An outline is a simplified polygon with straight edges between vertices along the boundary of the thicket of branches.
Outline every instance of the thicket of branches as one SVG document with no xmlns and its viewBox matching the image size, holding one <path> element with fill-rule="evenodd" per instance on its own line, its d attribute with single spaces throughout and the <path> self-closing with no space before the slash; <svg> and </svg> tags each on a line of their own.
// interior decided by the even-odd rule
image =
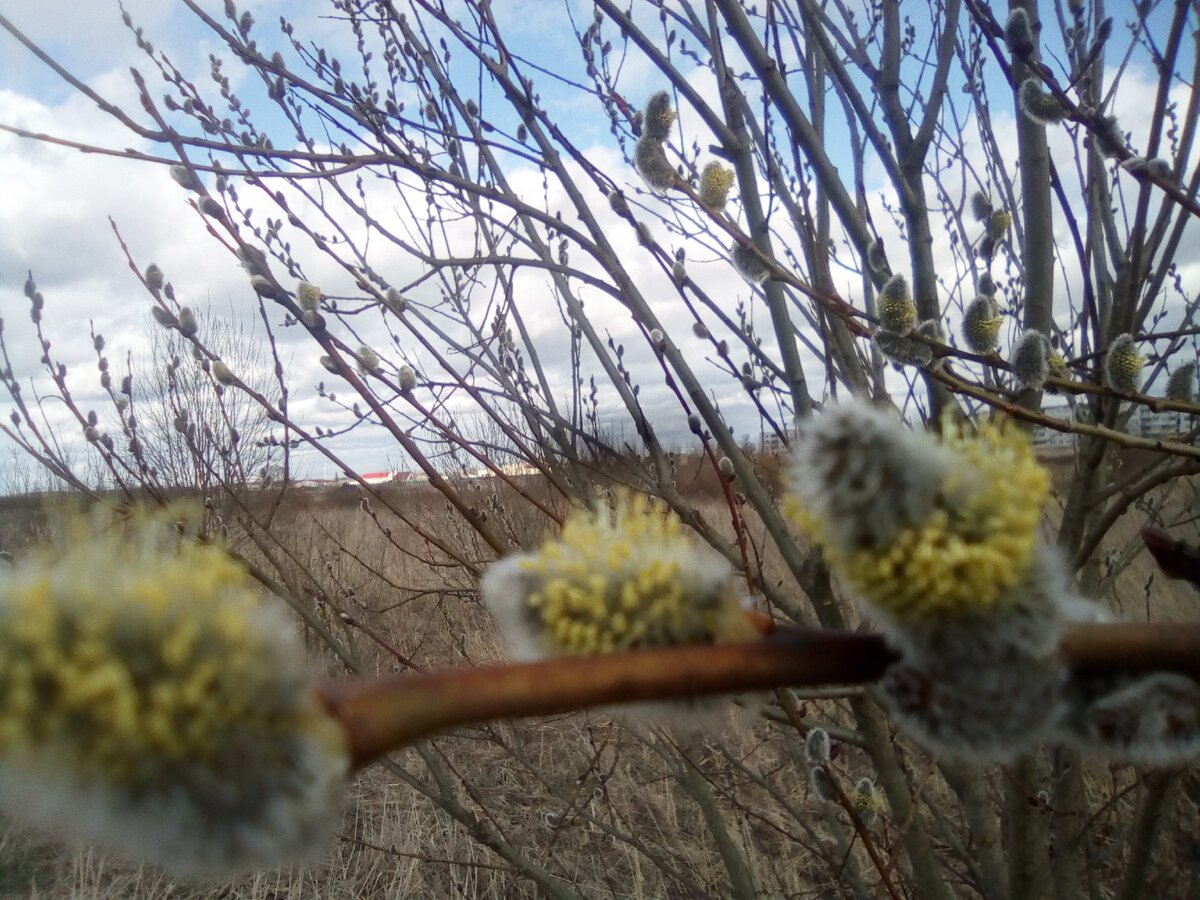
<svg viewBox="0 0 1200 900">
<path fill-rule="evenodd" d="M 1183 363 L 1193 360 L 1198 287 L 1179 263 L 1198 213 L 1196 12 L 1192 4 L 1011 1 L 1010 7 L 946 0 L 931 4 L 780 2 L 569 3 L 553 13 L 578 39 L 577 59 L 545 59 L 524 49 L 501 2 L 334 2 L 335 44 L 315 43 L 309 21 L 259 22 L 227 0 L 222 11 L 183 1 L 223 50 L 207 73 L 181 72 L 126 13 L 146 62 L 131 72 L 142 106 L 121 109 L 67 72 L 2 16 L 0 23 L 58 74 L 144 141 L 148 150 L 97 147 L 71 131 L 31 137 L 171 168 L 193 214 L 246 270 L 245 306 L 265 324 L 268 383 L 171 289 L 170 274 L 121 244 L 159 322 L 209 383 L 213 405 L 177 430 L 200 429 L 210 453 L 184 442 L 196 483 L 237 496 L 220 519 L 246 537 L 257 576 L 294 606 L 340 659 L 354 666 L 355 605 L 333 566 L 307 568 L 274 521 L 289 484 L 268 485 L 270 503 L 247 499 L 253 464 L 231 404 L 262 410 L 286 475 L 298 447 L 356 479 L 382 541 L 444 573 L 445 596 L 470 598 L 480 571 L 616 481 L 658 497 L 745 576 L 747 592 L 772 615 L 834 629 L 857 623 L 829 571 L 783 521 L 768 458 L 740 447 L 747 430 L 791 441 L 795 422 L 850 392 L 890 404 L 916 425 L 997 411 L 1074 437 L 1074 459 L 1059 495 L 1055 539 L 1085 593 L 1102 598 L 1138 550 L 1109 539 L 1122 518 L 1193 527 L 1169 489 L 1200 471 L 1195 434 L 1145 438 L 1130 425 L 1137 410 L 1199 412 Z M 618 843 L 667 895 L 782 895 L 789 878 L 762 884 L 761 858 L 782 844 L 839 896 L 1170 896 L 1184 881 L 1179 776 L 1090 769 L 1074 752 L 1051 747 L 1004 768 L 926 757 L 907 744 L 865 694 L 832 697 L 780 693 L 760 732 L 783 767 L 803 758 L 796 732 L 824 723 L 886 798 L 884 825 L 869 828 L 843 790 L 844 813 L 820 818 L 793 806 L 776 777 L 721 744 L 645 744 L 697 813 L 706 834 L 650 841 L 615 807 L 570 806 L 593 829 L 581 855 Z M 104 472 L 103 487 L 136 497 L 166 498 L 132 394 L 95 339 L 108 409 L 99 417 L 71 399 L 93 385 L 56 367 L 35 272 L 26 288 L 47 368 L 29 392 L 22 372 L 3 371 L 15 412 L 3 431 L 64 481 L 95 493 L 38 412 L 45 395 L 62 398 Z M 444 742 L 430 742 L 390 769 L 547 895 L 572 898 L 619 887 L 579 882 L 554 849 L 526 847 L 508 838 L 517 811 L 490 804 Z M 376 431 L 442 494 L 447 520 L 363 482 L 337 452 L 339 437 Z M 721 487 L 717 517 L 682 490 L 673 447 L 683 433 Z M 316 393 L 341 414 L 337 428 L 315 428 L 292 413 L 295 397 Z M 450 475 L 448 460 L 491 471 L 504 501 Z M 1127 90 L 1152 95 L 1137 126 L 1111 117 Z M 300 332 L 308 365 L 285 368 L 278 338 Z M 724 871 L 714 882 L 691 875 L 696 840 Z M 529 752 L 511 732 L 482 730 L 520 765 Z M 373 595 L 424 596 L 427 585 L 375 584 Z M 421 544 L 402 548 L 379 512 L 402 524 Z M 1067 419 L 1041 412 L 1047 392 L 1073 408 Z M 593 746 L 577 759 L 589 772 L 605 754 Z M 330 557 L 360 559 L 330 534 Z M 910 291 L 916 319 L 892 311 Z M 532 468 L 539 480 L 511 475 L 513 462 Z"/>
</svg>

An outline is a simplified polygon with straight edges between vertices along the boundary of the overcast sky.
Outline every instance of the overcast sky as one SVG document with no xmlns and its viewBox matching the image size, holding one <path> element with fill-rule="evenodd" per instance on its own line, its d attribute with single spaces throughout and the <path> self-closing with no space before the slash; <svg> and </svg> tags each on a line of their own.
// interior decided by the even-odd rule
<svg viewBox="0 0 1200 900">
<path fill-rule="evenodd" d="M 155 261 L 184 302 L 263 333 L 246 275 L 232 255 L 206 233 L 202 218 L 187 206 L 188 197 L 160 167 L 95 155 L 0 134 L 0 308 L 13 369 L 30 380 L 40 355 L 21 288 L 31 270 L 46 300 L 45 325 L 55 356 L 70 367 L 72 390 L 85 408 L 102 400 L 88 326 L 105 335 L 113 362 L 144 352 L 150 300 L 126 264 L 109 221 L 116 225 L 140 266 Z M 2 13 L 57 60 L 110 99 L 140 113 L 128 72 L 130 64 L 148 70 L 114 2 L 91 0 L 69 4 L 72 16 L 48 15 L 43 1 L 4 0 Z M 115 148 L 150 149 L 63 82 L 7 34 L 0 34 L 0 123 Z M 181 70 L 200 79 L 208 70 L 208 54 L 220 49 L 182 4 L 132 0 L 125 5 L 155 46 L 166 51 Z M 496 1 L 517 50 L 559 70 L 569 62 L 579 69 L 578 50 L 559 3 Z M 585 105 L 578 94 L 547 78 L 537 81 L 547 106 L 564 122 L 574 142 L 632 190 L 638 182 L 613 145 L 604 117 Z M 329 427 L 345 419 L 344 411 L 317 396 L 315 384 L 328 379 L 300 328 L 276 330 L 294 391 L 291 411 L 304 425 Z M 345 42 L 345 31 L 327 17 L 325 3 L 269 2 L 238 3 L 253 12 L 265 36 L 278 39 L 277 20 L 281 10 L 317 41 Z M 677 297 L 666 278 L 638 248 L 632 231 L 613 218 L 611 237 L 647 294 L 668 321 L 678 321 Z M 725 414 L 737 434 L 757 434 L 757 417 L 748 401 L 704 363 L 708 345 L 691 337 L 684 324 L 677 339 L 698 370 L 714 377 Z M 631 348 L 626 360 L 636 378 L 653 382 L 657 365 L 626 313 L 601 297 L 590 306 L 600 326 Z M 359 472 L 407 464 L 380 428 L 362 428 L 338 442 L 336 447 Z M 1136 145 L 1147 126 L 1154 73 L 1135 62 L 1113 108 Z M 560 319 L 547 302 L 544 318 L 530 320 L 557 391 L 569 392 L 568 356 Z M 702 248 L 690 247 L 689 272 L 706 274 L 705 287 L 729 298 L 728 310 L 750 293 L 722 259 Z M 669 442 L 688 438 L 684 417 L 668 392 L 643 396 L 652 420 Z M 899 237 L 883 207 L 886 181 L 877 167 L 869 170 L 875 222 L 898 256 Z M 413 259 L 383 251 L 373 264 L 395 284 L 421 276 Z M 330 295 L 350 287 L 345 276 L 314 257 L 306 274 Z M 657 86 L 645 65 L 633 60 L 624 80 L 635 102 Z M 51 399 L 44 406 L 51 425 L 61 428 L 64 441 L 87 451 L 78 429 Z M 544 188 L 540 173 L 516 169 L 512 179 L 540 206 Z M 1200 282 L 1198 255 L 1181 251 L 1183 281 L 1190 291 Z M 1011 112 L 993 109 L 993 124 L 1002 142 L 1013 138 Z M 522 272 L 517 283 L 532 294 L 547 290 L 545 278 Z M 327 469 L 309 452 L 298 457 L 301 472 L 320 475 Z M 934 249 L 952 272 L 955 266 L 946 235 Z M 416 349 L 402 344 L 398 353 L 421 368 L 422 358 Z M 856 283 L 848 275 L 838 289 L 853 300 Z M 1052 146 L 1067 154 L 1066 135 L 1051 134 Z M 384 330 L 367 330 L 368 343 L 388 341 Z M 0 469 L 12 464 L 0 435 Z M 696 85 L 711 96 L 712 87 L 697 69 Z M 685 113 L 685 133 L 698 133 Z M 1193 228 L 1184 246 L 1196 250 Z M 237 80 L 240 71 L 231 64 L 226 71 Z M 220 2 L 205 5 L 219 16 Z M 416 297 L 432 305 L 435 294 Z"/>
</svg>

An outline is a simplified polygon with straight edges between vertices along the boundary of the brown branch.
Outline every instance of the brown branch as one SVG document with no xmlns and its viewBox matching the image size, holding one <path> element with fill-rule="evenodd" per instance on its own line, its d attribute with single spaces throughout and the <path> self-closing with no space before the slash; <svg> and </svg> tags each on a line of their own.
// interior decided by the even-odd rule
<svg viewBox="0 0 1200 900">
<path fill-rule="evenodd" d="M 321 690 L 326 704 L 348 731 L 355 765 L 360 766 L 390 750 L 446 728 L 505 717 L 546 716 L 609 704 L 691 697 L 792 685 L 854 684 L 875 681 L 896 657 L 879 634 L 790 630 L 760 642 L 678 647 L 463 669 L 362 681 L 332 682 Z"/>
<path fill-rule="evenodd" d="M 871 683 L 898 658 L 882 635 L 832 630 L 818 631 L 781 627 L 763 641 L 651 649 L 601 655 L 393 676 L 373 680 L 330 682 L 321 688 L 322 701 L 347 730 L 354 765 L 359 768 L 382 754 L 445 729 L 499 718 L 554 715 L 600 706 L 724 694 L 781 687 Z M 1172 671 L 1200 678 L 1200 625 L 1172 623 L 1138 624 L 1073 624 L 1060 643 L 1060 653 L 1073 670 L 1086 673 Z"/>
</svg>

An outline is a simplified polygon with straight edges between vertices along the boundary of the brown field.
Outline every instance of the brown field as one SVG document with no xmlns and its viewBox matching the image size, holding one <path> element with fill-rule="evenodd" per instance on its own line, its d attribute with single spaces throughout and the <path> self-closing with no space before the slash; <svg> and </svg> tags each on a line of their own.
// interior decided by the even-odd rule
<svg viewBox="0 0 1200 900">
<path fill-rule="evenodd" d="M 475 838 L 487 832 L 532 864 L 551 870 L 569 896 L 638 898 L 730 896 L 730 873 L 721 841 L 734 847 L 762 897 L 870 896 L 876 876 L 843 815 L 811 794 L 795 728 L 735 709 L 722 727 L 703 736 L 675 737 L 646 724 L 623 725 L 598 712 L 466 730 L 393 755 L 387 766 L 373 766 L 352 783 L 341 829 L 326 858 L 310 868 L 265 872 L 232 884 L 175 883 L 152 869 L 111 861 L 93 851 L 64 851 L 48 839 L 9 827 L 0 831 L 0 896 L 165 898 L 434 897 L 508 898 L 538 895 L 531 880 Z M 409 660 L 420 667 L 477 664 L 502 655 L 467 572 L 443 559 L 379 501 L 362 511 L 357 488 L 291 492 L 274 512 L 267 528 L 292 555 L 275 563 L 281 577 L 295 583 L 366 672 L 402 671 Z M 1192 591 L 1154 575 L 1152 564 L 1143 553 L 1112 582 L 1107 599 L 1126 617 L 1195 620 L 1200 604 Z M 484 548 L 431 489 L 386 487 L 382 498 L 428 531 L 478 560 L 488 558 Z M 847 786 L 872 768 L 855 744 L 845 703 L 815 694 L 799 700 L 804 723 L 826 725 L 838 740 L 834 767 Z M 461 490 L 519 544 L 532 544 L 550 523 L 490 480 L 464 484 Z M 47 533 L 41 497 L 0 500 L 0 547 L 16 551 Z M 715 480 L 681 460 L 678 485 L 706 518 L 731 534 L 729 513 Z M 1132 801 L 1121 798 L 1133 775 L 1097 764 L 1087 780 L 1094 800 L 1114 798 L 1108 816 L 1128 818 Z M 911 754 L 904 760 L 921 791 L 951 796 L 927 759 Z M 1135 511 L 1118 522 L 1104 552 L 1118 554 L 1135 541 L 1140 515 Z M 785 577 L 755 522 L 749 524 L 769 581 Z M 1093 875 L 1108 882 L 1123 866 L 1121 847 L 1107 847 Z M 902 825 L 885 815 L 873 830 L 884 852 L 896 846 Z M 946 822 L 944 849 L 964 871 L 970 864 L 970 848 L 953 846 L 954 823 Z M 1176 484 L 1168 506 L 1178 512 L 1194 500 L 1194 485 Z M 998 797 L 1003 785 L 998 773 L 981 776 L 983 796 Z M 314 653 L 334 676 L 342 671 L 310 632 Z M 260 496 L 250 506 L 262 518 L 272 505 Z M 337 613 L 347 613 L 367 628 L 348 628 Z M 544 499 L 549 494 L 529 478 L 524 486 Z M 234 542 L 251 556 L 256 553 L 243 538 Z M 1180 839 L 1169 855 L 1185 853 Z M 1059 484 L 1067 473 L 1055 465 Z"/>
</svg>

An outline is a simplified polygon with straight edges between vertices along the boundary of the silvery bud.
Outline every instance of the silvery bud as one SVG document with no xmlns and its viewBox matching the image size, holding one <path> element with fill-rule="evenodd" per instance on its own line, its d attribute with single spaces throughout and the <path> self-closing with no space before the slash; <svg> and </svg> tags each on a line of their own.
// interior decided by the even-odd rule
<svg viewBox="0 0 1200 900">
<path fill-rule="evenodd" d="M 300 321 L 308 328 L 312 331 L 317 332 L 323 331 L 325 327 L 325 322 L 322 316 L 318 313 L 307 309 L 301 316 Z"/>
<path fill-rule="evenodd" d="M 226 364 L 219 360 L 211 362 L 211 372 L 216 381 L 220 384 L 226 386 L 233 385 L 237 381 L 236 377 Z"/>
<path fill-rule="evenodd" d="M 719 473 L 725 481 L 732 481 L 735 477 L 735 469 L 732 461 L 728 456 L 723 456 L 719 459 L 718 466 Z"/>
<path fill-rule="evenodd" d="M 156 292 L 162 289 L 164 284 L 164 276 L 162 271 L 155 263 L 151 263 L 145 271 L 144 278 L 147 285 L 151 290 Z"/>
<path fill-rule="evenodd" d="M 1005 40 L 1010 51 L 1014 56 L 1023 57 L 1032 53 L 1035 49 L 1033 35 L 1030 20 L 1027 11 L 1016 7 L 1010 14 L 1005 27 Z"/>
<path fill-rule="evenodd" d="M 384 304 L 388 310 L 397 315 L 401 315 L 406 311 L 407 305 L 407 300 L 394 288 L 389 288 L 385 294 Z"/>
<path fill-rule="evenodd" d="M 167 310 L 158 306 L 153 306 L 151 309 L 151 314 L 157 324 L 165 328 L 174 328 L 178 326 L 178 322 L 175 316 Z"/>
<path fill-rule="evenodd" d="M 810 767 L 809 778 L 809 786 L 821 801 L 828 802 L 838 802 L 838 793 L 832 778 L 824 766 L 819 765 Z"/>
<path fill-rule="evenodd" d="M 364 374 L 378 374 L 380 369 L 380 359 L 373 349 L 364 344 L 360 346 L 357 355 L 360 371 Z"/>
<path fill-rule="evenodd" d="M 174 165 L 170 167 L 170 176 L 182 187 L 191 191 L 198 191 L 202 188 L 193 171 L 182 165 Z"/>
<path fill-rule="evenodd" d="M 185 337 L 192 337 L 198 332 L 198 324 L 195 316 L 190 307 L 185 306 L 181 308 L 178 317 L 178 327 L 181 334 Z"/>
<path fill-rule="evenodd" d="M 1183 364 L 1172 372 L 1167 384 L 1166 393 L 1167 398 L 1174 401 L 1193 402 L 1195 398 L 1197 364 L 1193 361 Z"/>
<path fill-rule="evenodd" d="M 808 730 L 805 740 L 804 749 L 806 761 L 813 766 L 818 766 L 831 761 L 831 742 L 827 731 L 819 727 Z"/>
<path fill-rule="evenodd" d="M 977 222 L 984 223 L 989 220 L 993 211 L 992 203 L 986 194 L 982 191 L 976 191 L 971 197 L 971 208 L 972 214 Z"/>
</svg>

